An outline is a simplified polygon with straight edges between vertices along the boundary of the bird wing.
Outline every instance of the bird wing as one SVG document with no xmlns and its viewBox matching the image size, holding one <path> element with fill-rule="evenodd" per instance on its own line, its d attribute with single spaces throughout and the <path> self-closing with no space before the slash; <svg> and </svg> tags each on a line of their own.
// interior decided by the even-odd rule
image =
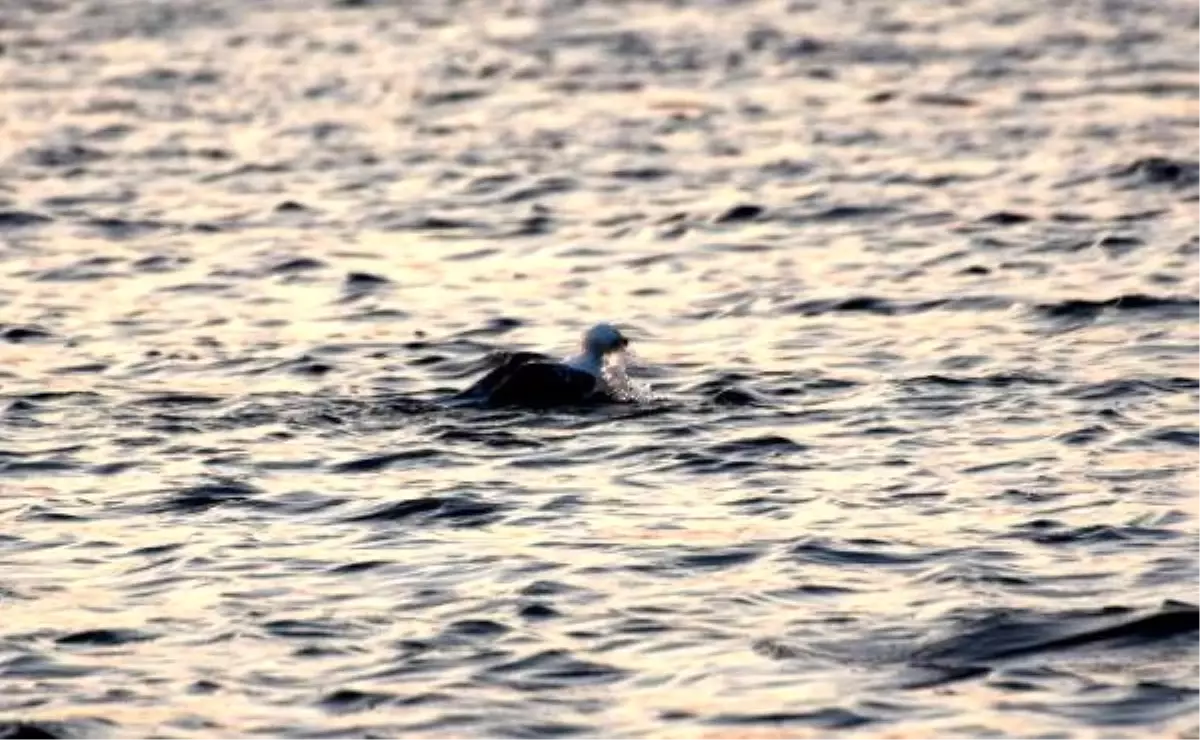
<svg viewBox="0 0 1200 740">
<path fill-rule="evenodd" d="M 549 357 L 535 352 L 513 352 L 504 356 L 500 364 L 468 388 L 454 397 L 458 399 L 486 399 L 515 372 L 516 368 L 526 363 L 535 362 L 549 362 Z"/>
<path fill-rule="evenodd" d="M 525 361 L 514 368 L 491 392 L 489 400 L 492 404 L 499 405 L 553 406 L 580 403 L 588 399 L 598 388 L 598 379 L 593 375 L 559 363 L 542 361 Z"/>
</svg>

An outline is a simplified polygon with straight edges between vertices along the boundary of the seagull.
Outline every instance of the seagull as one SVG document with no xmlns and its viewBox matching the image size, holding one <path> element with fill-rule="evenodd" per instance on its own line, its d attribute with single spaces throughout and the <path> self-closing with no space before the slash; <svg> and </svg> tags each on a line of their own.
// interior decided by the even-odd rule
<svg viewBox="0 0 1200 740">
<path fill-rule="evenodd" d="M 609 355 L 624 350 L 630 342 L 617 328 L 607 323 L 599 323 L 584 333 L 580 354 L 557 362 L 537 352 L 517 352 L 510 355 L 501 366 L 494 369 L 467 389 L 456 395 L 455 400 L 482 402 L 490 406 L 518 406 L 540 408 L 564 405 L 574 405 L 600 400 L 612 400 L 602 376 L 605 361 Z"/>
</svg>

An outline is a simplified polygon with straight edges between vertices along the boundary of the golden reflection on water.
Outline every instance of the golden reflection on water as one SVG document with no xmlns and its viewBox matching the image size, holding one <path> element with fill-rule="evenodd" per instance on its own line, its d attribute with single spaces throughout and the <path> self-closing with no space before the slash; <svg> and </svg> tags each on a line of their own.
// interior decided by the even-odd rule
<svg viewBox="0 0 1200 740">
<path fill-rule="evenodd" d="M 1154 659 L 1135 666 L 1067 665 L 1080 676 L 1021 696 L 987 679 L 921 691 L 871 690 L 956 611 L 1150 605 L 1177 593 L 1140 575 L 1192 548 L 1200 506 L 1195 450 L 1161 446 L 1148 432 L 1195 422 L 1194 391 L 1098 400 L 1071 394 L 1079 388 L 1147 376 L 1195 378 L 1196 324 L 1171 318 L 1152 337 L 1137 315 L 1106 315 L 1068 332 L 1036 312 L 1037 303 L 1143 294 L 1197 295 L 1194 253 L 1196 199 L 1115 181 L 1107 173 L 1145 155 L 1195 154 L 1195 127 L 1181 135 L 1171 120 L 1196 117 L 1196 102 L 1108 84 L 1103 46 L 1123 31 L 1111 22 L 1021 3 L 843 5 L 759 3 L 704 7 L 584 4 L 546 14 L 470 2 L 441 25 L 414 23 L 409 8 L 228 7 L 231 25 L 201 23 L 173 34 L 62 40 L 70 19 L 39 21 L 28 45 L 1 42 L 0 142 L 14 157 L 2 207 L 55 215 L 46 232 L 3 229 L 5 322 L 46 325 L 52 341 L 0 345 L 6 393 L 97 393 L 38 413 L 1 445 L 36 456 L 76 444 L 75 470 L 8 473 L 0 486 L 4 531 L 3 633 L 59 667 L 97 669 L 95 675 L 0 679 L 5 694 L 47 701 L 31 717 L 106 717 L 121 735 L 320 731 L 443 719 L 454 712 L 508 713 L 528 722 L 578 699 L 596 726 L 647 737 L 822 737 L 834 732 L 762 722 L 712 729 L 712 715 L 877 704 L 885 720 L 838 736 L 1088 733 L 1095 729 L 1049 710 L 1106 681 L 1104 701 L 1133 681 L 1164 681 Z M 479 341 L 567 354 L 593 319 L 628 322 L 662 397 L 681 407 L 660 418 L 512 428 L 539 448 L 496 451 L 441 442 L 424 420 L 369 414 L 374 392 L 424 395 L 456 383 L 418 365 L 404 343 L 424 336 L 431 351 L 498 316 L 523 320 L 512 332 Z M 405 663 L 403 640 L 431 640 L 459 619 L 503 622 L 505 660 L 552 649 L 628 671 L 614 684 L 546 689 L 559 704 L 536 704 L 521 690 L 476 681 L 466 646 L 423 675 L 376 675 Z M 510 508 L 488 527 L 341 519 L 379 504 L 464 491 Z M 166 494 L 223 476 L 253 481 L 256 501 L 301 494 L 346 499 L 329 514 L 232 505 L 192 512 L 161 507 Z M 857 384 L 835 394 L 811 386 L 768 409 L 714 409 L 693 388 L 736 371 L 769 390 L 826 378 Z M 1156 527 L 1177 539 L 1039 545 L 1020 533 L 1038 517 L 1072 528 Z M 752 450 L 749 470 L 696 473 L 682 454 L 773 435 L 798 445 L 785 453 Z M 804 303 L 866 296 L 906 304 L 971 297 L 996 299 L 989 307 L 880 313 L 802 310 Z M 385 706 L 339 715 L 318 703 L 339 688 L 450 695 L 454 702 Z M 337 462 L 440 443 L 449 459 L 349 476 L 330 471 Z M 329 655 L 310 656 L 263 626 L 286 618 L 337 623 Z M 513 607 L 537 578 L 566 583 L 555 620 L 523 621 Z M 75 171 L 22 164 L 32 150 L 81 142 L 107 155 Z M 742 41 L 762 25 L 823 45 L 813 53 L 748 55 Z M 651 39 L 651 52 L 622 56 L 572 37 L 589 32 L 592 15 L 611 16 L 614 39 Z M 106 647 L 57 645 L 61 635 L 102 628 L 143 630 L 158 639 Z M 218 407 L 155 414 L 137 401 L 159 392 L 219 396 Z M 242 371 L 322 351 L 336 367 L 328 377 Z M 524 188 L 554 177 L 568 185 L 543 199 L 470 189 L 497 174 Z M 97 236 L 85 216 L 158 220 L 147 235 Z M 1027 375 L 1055 382 L 940 389 L 917 381 L 932 375 L 974 380 Z M 512 73 L 482 84 L 445 71 L 498 55 Z M 657 608 L 670 636 L 628 637 L 614 625 Z M 1006 208 L 1033 216 L 1028 231 L 981 228 L 978 219 Z M 715 217 L 737 203 L 763 204 L 772 218 L 724 226 Z M 272 402 L 273 421 L 239 426 L 229 406 Z M 1144 246 L 1126 255 L 1103 250 L 1100 230 L 1138 235 Z M 215 84 L 154 84 L 154 71 L 215 74 Z M 548 234 L 512 234 L 537 203 L 554 225 Z M 428 105 L 440 92 L 478 85 L 485 93 L 461 105 Z M 351 301 L 344 280 L 358 271 L 388 280 Z M 1099 444 L 1065 445 L 1062 437 L 1093 424 L 1112 433 Z M 767 638 L 798 647 L 797 659 L 772 659 L 753 648 Z M 300 255 L 325 263 L 311 272 L 276 274 L 271 268 Z M 652 65 L 690 47 L 700 51 L 695 68 Z M 943 90 L 970 105 L 914 104 L 915 97 Z M 358 402 L 360 414 L 318 421 L 333 402 Z M 879 206 L 879 218 L 836 218 L 829 209 Z M 702 561 L 740 548 L 759 556 L 719 567 Z M 1038 251 L 1084 234 L 1097 240 L 1089 249 Z M 330 570 L 374 559 L 389 565 L 349 577 Z M 425 217 L 463 220 L 462 229 L 414 228 Z M 620 169 L 663 169 L 660 179 L 615 179 Z M 151 254 L 168 258 L 159 273 L 132 267 Z M 116 461 L 135 465 L 103 476 L 86 467 Z M 769 513 L 746 513 L 755 496 L 776 503 Z M 84 362 L 107 365 L 99 374 L 62 371 Z M 285 199 L 309 208 L 297 216 L 275 212 Z M 150 428 L 175 414 L 182 432 Z M 362 319 L 365 308 L 397 311 L 385 319 Z M 1165 28 L 1155 50 L 1179 45 Z M 1161 209 L 1159 220 L 1122 219 Z"/>
</svg>

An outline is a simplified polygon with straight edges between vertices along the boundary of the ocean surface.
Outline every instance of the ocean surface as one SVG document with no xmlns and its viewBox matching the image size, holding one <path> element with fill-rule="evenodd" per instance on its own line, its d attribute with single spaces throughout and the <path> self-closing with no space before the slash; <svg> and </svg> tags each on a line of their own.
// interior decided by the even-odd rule
<svg viewBox="0 0 1200 740">
<path fill-rule="evenodd" d="M 0 5 L 0 737 L 1195 737 L 1200 734 L 1198 598 L 1198 11 L 1192 0 L 759 0 L 590 1 L 581 0 L 11 0 Z M 543 412 L 450 408 L 440 402 L 513 349 L 571 354 L 588 325 L 616 321 L 633 339 L 631 403 Z"/>
</svg>

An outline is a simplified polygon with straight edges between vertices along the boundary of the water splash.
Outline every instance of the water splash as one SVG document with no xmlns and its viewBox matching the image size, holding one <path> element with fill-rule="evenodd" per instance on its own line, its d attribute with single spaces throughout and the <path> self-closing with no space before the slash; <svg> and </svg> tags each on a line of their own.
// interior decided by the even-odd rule
<svg viewBox="0 0 1200 740">
<path fill-rule="evenodd" d="M 603 379 L 608 390 L 615 397 L 623 401 L 643 403 L 651 401 L 657 398 L 648 385 L 635 380 L 628 375 L 631 360 L 636 367 L 637 357 L 628 349 L 610 355 L 604 369 Z"/>
</svg>

